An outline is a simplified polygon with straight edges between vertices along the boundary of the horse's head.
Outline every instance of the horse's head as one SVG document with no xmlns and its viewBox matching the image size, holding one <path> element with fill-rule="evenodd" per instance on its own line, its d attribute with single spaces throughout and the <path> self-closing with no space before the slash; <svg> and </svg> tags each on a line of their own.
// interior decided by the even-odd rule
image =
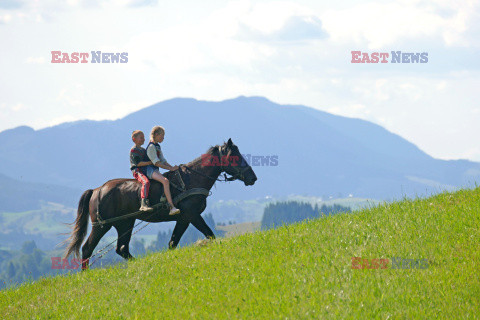
<svg viewBox="0 0 480 320">
<path fill-rule="evenodd" d="M 253 185 L 257 179 L 256 175 L 251 167 L 245 160 L 237 147 L 230 138 L 225 144 L 219 147 L 219 151 L 222 164 L 222 171 L 223 171 L 232 176 L 232 181 L 237 179 L 243 181 L 246 186 Z"/>
</svg>

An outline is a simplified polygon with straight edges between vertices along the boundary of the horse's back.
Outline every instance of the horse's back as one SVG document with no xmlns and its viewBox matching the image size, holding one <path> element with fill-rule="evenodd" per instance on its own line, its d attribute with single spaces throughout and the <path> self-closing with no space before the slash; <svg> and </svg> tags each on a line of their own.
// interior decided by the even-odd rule
<svg viewBox="0 0 480 320">
<path fill-rule="evenodd" d="M 121 202 L 130 202 L 136 198 L 141 186 L 141 184 L 134 179 L 119 178 L 113 179 L 106 182 L 101 186 L 93 190 L 92 196 L 90 202 L 90 212 L 95 212 L 99 210 L 103 211 L 101 207 L 112 207 L 123 206 Z"/>
<path fill-rule="evenodd" d="M 112 179 L 106 182 L 101 186 L 96 189 L 111 189 L 122 185 L 123 184 L 135 183 L 136 181 L 135 179 L 119 178 L 115 179 Z"/>
<path fill-rule="evenodd" d="M 90 202 L 90 212 L 95 212 L 99 211 L 103 213 L 107 216 L 113 215 L 115 211 L 130 212 L 137 211 L 140 205 L 141 183 L 135 179 L 117 178 L 108 181 L 98 188 L 94 189 Z M 158 203 L 163 192 L 163 187 L 161 183 L 154 180 L 150 180 L 149 196 L 152 206 Z"/>
</svg>

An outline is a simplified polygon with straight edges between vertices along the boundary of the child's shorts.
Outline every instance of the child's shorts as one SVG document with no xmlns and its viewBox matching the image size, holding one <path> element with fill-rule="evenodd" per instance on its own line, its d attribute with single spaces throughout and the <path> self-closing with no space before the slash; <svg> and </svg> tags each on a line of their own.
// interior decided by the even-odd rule
<svg viewBox="0 0 480 320">
<path fill-rule="evenodd" d="M 159 172 L 159 168 L 155 166 L 151 165 L 150 165 L 146 167 L 146 174 L 149 179 L 152 179 L 152 176 L 155 171 Z"/>
</svg>

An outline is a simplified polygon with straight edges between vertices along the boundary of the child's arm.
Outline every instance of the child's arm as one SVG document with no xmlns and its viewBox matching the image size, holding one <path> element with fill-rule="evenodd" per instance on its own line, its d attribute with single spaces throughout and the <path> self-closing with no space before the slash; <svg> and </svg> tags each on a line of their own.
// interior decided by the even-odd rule
<svg viewBox="0 0 480 320">
<path fill-rule="evenodd" d="M 141 162 L 142 158 L 139 154 L 139 153 L 132 149 L 130 152 L 130 159 L 131 169 L 138 167 L 148 166 L 149 165 L 153 163 L 150 161 L 142 161 Z"/>
<path fill-rule="evenodd" d="M 168 170 L 173 170 L 173 167 L 167 163 L 165 158 L 164 158 L 162 153 L 160 151 L 160 159 L 157 155 L 156 147 L 152 144 L 147 148 L 147 155 L 151 161 L 153 165 Z"/>
<path fill-rule="evenodd" d="M 173 171 L 173 170 L 177 170 L 178 168 L 178 166 L 174 166 L 170 165 L 167 161 L 164 166 L 168 166 L 168 168 L 163 168 L 165 169 Z"/>
<path fill-rule="evenodd" d="M 142 161 L 141 163 L 140 161 L 137 165 L 137 167 L 148 166 L 148 165 L 152 165 L 152 161 Z"/>
<path fill-rule="evenodd" d="M 166 170 L 176 170 L 176 168 L 167 163 L 168 164 L 161 164 L 160 161 L 155 164 L 158 167 L 162 168 Z M 178 168 L 177 165 L 176 167 Z"/>
</svg>

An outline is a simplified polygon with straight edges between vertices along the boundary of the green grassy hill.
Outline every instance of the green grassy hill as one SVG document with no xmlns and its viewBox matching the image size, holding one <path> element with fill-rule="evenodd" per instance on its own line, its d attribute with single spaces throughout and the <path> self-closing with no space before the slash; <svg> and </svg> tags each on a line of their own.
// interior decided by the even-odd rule
<svg viewBox="0 0 480 320">
<path fill-rule="evenodd" d="M 480 188 L 452 193 L 446 193 L 422 200 L 408 200 L 384 205 L 350 214 L 341 214 L 266 231 L 213 241 L 204 246 L 191 246 L 174 251 L 152 254 L 128 263 L 127 268 L 115 268 L 92 270 L 74 275 L 45 279 L 0 293 L 0 308 L 2 317 L 15 319 L 26 318 L 157 318 L 174 319 L 189 318 L 212 319 L 238 318 L 293 319 L 332 317 L 342 319 L 382 319 L 415 318 L 474 319 L 480 317 Z M 386 269 L 352 269 L 352 257 L 368 259 L 390 259 Z M 392 268 L 392 258 L 427 260 L 426 268 Z"/>
</svg>

